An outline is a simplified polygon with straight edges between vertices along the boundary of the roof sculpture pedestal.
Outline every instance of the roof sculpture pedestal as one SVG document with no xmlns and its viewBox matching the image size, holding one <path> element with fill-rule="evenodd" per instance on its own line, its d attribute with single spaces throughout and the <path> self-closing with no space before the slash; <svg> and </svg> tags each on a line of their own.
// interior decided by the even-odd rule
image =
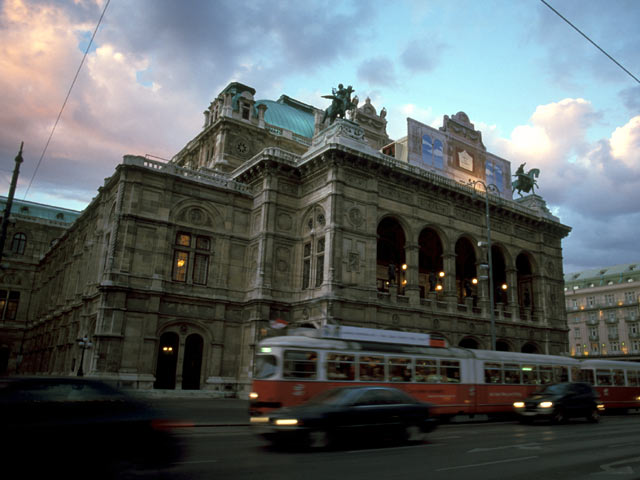
<svg viewBox="0 0 640 480">
<path fill-rule="evenodd" d="M 548 208 L 544 199 L 538 195 L 534 194 L 516 199 L 514 201 L 523 206 L 533 211 L 543 217 L 554 221 L 559 222 L 560 221 L 558 217 L 554 216 Z"/>
</svg>

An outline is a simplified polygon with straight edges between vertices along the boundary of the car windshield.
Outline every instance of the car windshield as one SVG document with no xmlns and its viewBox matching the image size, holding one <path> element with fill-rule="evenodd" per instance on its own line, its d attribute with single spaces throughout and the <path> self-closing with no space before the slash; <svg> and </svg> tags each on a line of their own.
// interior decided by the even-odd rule
<svg viewBox="0 0 640 480">
<path fill-rule="evenodd" d="M 537 392 L 537 393 L 542 394 L 562 394 L 566 392 L 568 384 L 552 384 L 546 386 L 542 389 Z"/>
</svg>

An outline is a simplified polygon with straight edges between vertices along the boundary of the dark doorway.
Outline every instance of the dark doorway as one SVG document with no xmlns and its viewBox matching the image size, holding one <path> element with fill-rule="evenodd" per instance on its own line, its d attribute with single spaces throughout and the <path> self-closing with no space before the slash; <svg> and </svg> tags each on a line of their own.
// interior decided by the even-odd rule
<svg viewBox="0 0 640 480">
<path fill-rule="evenodd" d="M 203 340 L 201 336 L 197 334 L 191 334 L 186 338 L 182 377 L 182 386 L 183 390 L 200 390 L 200 378 L 202 362 L 203 348 Z"/>
<path fill-rule="evenodd" d="M 459 303 L 464 303 L 466 297 L 473 297 L 475 303 L 477 296 L 476 256 L 474 248 L 471 242 L 466 238 L 460 238 L 456 243 L 455 249 L 456 259 L 456 285 L 458 300 Z"/>
<path fill-rule="evenodd" d="M 156 381 L 153 388 L 160 389 L 175 389 L 177 360 L 178 356 L 179 340 L 178 334 L 170 332 L 166 332 L 160 337 L 160 341 L 156 372 Z"/>
<path fill-rule="evenodd" d="M 398 221 L 392 218 L 385 218 L 379 223 L 377 231 L 378 240 L 377 243 L 377 270 L 376 277 L 377 287 L 379 291 L 388 291 L 390 283 L 398 285 L 399 289 L 398 293 L 401 293 L 403 289 L 403 281 L 406 280 L 405 275 L 406 263 L 405 250 L 405 233 Z"/>
<path fill-rule="evenodd" d="M 9 354 L 9 349 L 10 348 L 2 346 L 4 347 L 0 347 L 0 374 L 6 374 L 8 370 Z"/>
<path fill-rule="evenodd" d="M 491 250 L 492 256 L 492 270 L 494 290 L 494 304 L 501 303 L 506 305 L 508 302 L 507 289 L 514 287 L 507 284 L 505 259 L 501 248 L 497 246 L 493 245 Z"/>
<path fill-rule="evenodd" d="M 539 350 L 536 345 L 535 345 L 531 343 L 526 343 L 522 348 L 522 353 L 532 353 L 537 354 L 535 353 L 540 353 Z"/>
<path fill-rule="evenodd" d="M 425 297 L 427 292 L 432 291 L 440 291 L 443 287 L 444 277 L 443 260 L 442 256 L 443 252 L 442 242 L 437 232 L 430 228 L 424 228 L 419 235 L 419 274 L 420 296 Z"/>
<path fill-rule="evenodd" d="M 498 340 L 496 343 L 496 351 L 511 351 L 510 345 L 506 342 L 502 340 Z"/>
<path fill-rule="evenodd" d="M 476 340 L 472 338 L 466 337 L 467 338 L 463 338 L 459 343 L 459 346 L 463 348 L 473 349 L 477 349 L 479 348 L 479 344 Z"/>
</svg>

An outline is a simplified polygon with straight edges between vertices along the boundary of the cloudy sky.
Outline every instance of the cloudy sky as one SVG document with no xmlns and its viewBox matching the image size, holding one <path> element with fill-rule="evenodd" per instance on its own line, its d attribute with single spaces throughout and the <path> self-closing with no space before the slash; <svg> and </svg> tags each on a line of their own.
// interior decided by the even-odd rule
<svg viewBox="0 0 640 480">
<path fill-rule="evenodd" d="M 340 82 L 353 85 L 361 100 L 369 96 L 377 108 L 387 107 L 389 136 L 396 139 L 406 135 L 407 116 L 438 128 L 444 116 L 464 110 L 482 134 L 488 150 L 511 161 L 513 168 L 526 160 L 528 168 L 541 168 L 538 192 L 556 215 L 574 230 L 563 243 L 565 273 L 640 260 L 640 84 L 593 46 L 539 0 L 355 0 L 351 1 L 167 0 L 111 0 L 51 142 L 38 168 L 45 145 L 107 0 L 0 0 L 0 195 L 7 195 L 17 149 L 26 142 L 16 198 L 82 210 L 125 154 L 148 154 L 169 160 L 201 129 L 205 107 L 231 80 L 254 86 L 257 99 L 277 99 L 282 93 L 324 109 L 327 100 L 320 98 Z M 640 0 L 546 0 L 638 79 L 640 75 Z"/>
</svg>

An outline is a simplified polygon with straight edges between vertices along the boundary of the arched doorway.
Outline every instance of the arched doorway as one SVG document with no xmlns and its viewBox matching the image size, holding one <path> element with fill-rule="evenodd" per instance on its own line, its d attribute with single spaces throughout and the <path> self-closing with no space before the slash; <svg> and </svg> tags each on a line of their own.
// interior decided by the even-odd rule
<svg viewBox="0 0 640 480">
<path fill-rule="evenodd" d="M 531 353 L 535 354 L 540 353 L 539 349 L 538 348 L 535 344 L 530 343 L 526 343 L 521 349 L 522 353 Z"/>
<path fill-rule="evenodd" d="M 183 363 L 182 380 L 182 390 L 196 390 L 200 389 L 200 379 L 202 363 L 203 347 L 203 338 L 197 334 L 191 334 L 186 338 Z"/>
<path fill-rule="evenodd" d="M 160 389 L 175 389 L 176 379 L 176 372 L 179 344 L 179 338 L 177 333 L 171 332 L 167 332 L 161 335 L 160 339 L 156 372 L 156 381 L 153 388 Z"/>
<path fill-rule="evenodd" d="M 493 245 L 491 250 L 492 258 L 492 269 L 494 292 L 494 304 L 501 303 L 506 305 L 508 302 L 507 290 L 510 286 L 507 284 L 506 269 L 506 264 L 503 252 L 500 247 Z"/>
<path fill-rule="evenodd" d="M 527 319 L 529 318 L 534 307 L 533 286 L 533 279 L 531 263 L 528 256 L 522 253 L 516 258 L 517 280 L 518 286 L 517 284 L 518 303 L 520 311 L 520 318 Z"/>
<path fill-rule="evenodd" d="M 442 242 L 437 232 L 430 228 L 424 228 L 419 235 L 419 275 L 420 297 L 424 298 L 429 291 L 436 291 L 438 285 L 443 288 L 443 280 L 439 274 L 444 274 L 443 261 L 443 251 Z"/>
<path fill-rule="evenodd" d="M 459 342 L 459 346 L 463 348 L 474 349 L 478 349 L 479 345 L 477 341 L 473 338 L 469 337 L 465 337 Z"/>
<path fill-rule="evenodd" d="M 456 261 L 456 285 L 458 300 L 460 304 L 464 303 L 466 297 L 472 297 L 475 303 L 477 296 L 476 258 L 475 250 L 471 242 L 466 238 L 460 238 L 456 243 L 455 247 Z"/>
<path fill-rule="evenodd" d="M 406 239 L 404 231 L 402 227 L 396 219 L 388 217 L 383 219 L 378 225 L 377 234 L 378 239 L 377 244 L 377 264 L 376 277 L 377 287 L 379 291 L 388 291 L 389 284 L 395 284 L 399 286 L 399 294 L 404 278 L 404 271 L 401 267 L 406 264 L 405 247 Z"/>
<path fill-rule="evenodd" d="M 506 341 L 502 340 L 498 340 L 497 342 L 496 340 L 496 351 L 511 351 L 511 347 L 510 346 Z"/>
</svg>

